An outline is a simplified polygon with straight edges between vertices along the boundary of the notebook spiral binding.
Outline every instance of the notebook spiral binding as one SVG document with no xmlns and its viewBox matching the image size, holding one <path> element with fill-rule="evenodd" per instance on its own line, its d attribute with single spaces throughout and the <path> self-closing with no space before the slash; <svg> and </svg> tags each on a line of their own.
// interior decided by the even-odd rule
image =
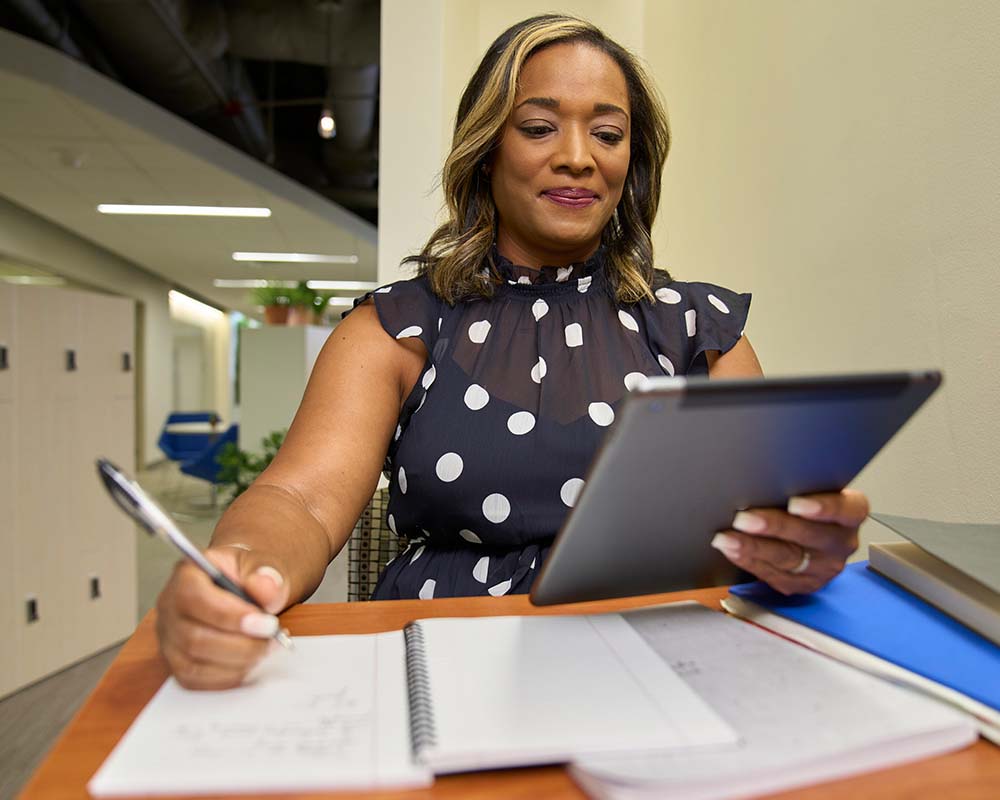
<svg viewBox="0 0 1000 800">
<path fill-rule="evenodd" d="M 411 743 L 414 755 L 419 756 L 422 751 L 435 745 L 437 741 L 428 669 L 426 662 L 424 637 L 419 624 L 411 623 L 404 628 L 406 659 L 407 685 L 409 702 Z"/>
</svg>

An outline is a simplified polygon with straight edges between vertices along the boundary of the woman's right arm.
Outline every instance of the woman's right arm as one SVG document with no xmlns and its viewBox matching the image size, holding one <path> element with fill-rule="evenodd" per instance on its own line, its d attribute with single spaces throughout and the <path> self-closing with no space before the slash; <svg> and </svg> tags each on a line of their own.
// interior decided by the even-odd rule
<svg viewBox="0 0 1000 800">
<path fill-rule="evenodd" d="M 189 688 L 219 689 L 239 685 L 251 667 L 266 653 L 278 621 L 271 615 L 310 595 L 319 584 L 331 559 L 340 551 L 373 493 L 402 404 L 421 374 L 427 355 L 419 339 L 394 340 L 383 330 L 371 301 L 354 310 L 332 333 L 317 360 L 297 414 L 274 461 L 223 515 L 206 555 L 248 590 L 270 613 L 262 615 L 256 608 L 215 587 L 202 572 L 181 561 L 159 597 L 157 624 L 161 652 L 180 683 Z"/>
</svg>

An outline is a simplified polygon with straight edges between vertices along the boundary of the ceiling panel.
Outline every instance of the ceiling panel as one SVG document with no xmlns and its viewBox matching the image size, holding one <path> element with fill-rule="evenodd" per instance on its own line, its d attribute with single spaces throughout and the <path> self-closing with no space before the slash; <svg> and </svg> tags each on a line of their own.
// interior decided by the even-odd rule
<svg viewBox="0 0 1000 800">
<path fill-rule="evenodd" d="M 376 280 L 374 227 L 140 97 L 54 51 L 0 29 L 0 194 L 162 277 L 226 307 L 252 310 L 245 290 L 215 289 L 213 278 L 239 278 Z M 268 219 L 153 217 L 110 217 L 96 212 L 98 202 L 123 202 L 268 206 L 274 214 Z M 250 264 L 232 262 L 231 253 L 235 250 L 317 252 L 359 256 L 359 263 L 346 265 Z"/>
</svg>

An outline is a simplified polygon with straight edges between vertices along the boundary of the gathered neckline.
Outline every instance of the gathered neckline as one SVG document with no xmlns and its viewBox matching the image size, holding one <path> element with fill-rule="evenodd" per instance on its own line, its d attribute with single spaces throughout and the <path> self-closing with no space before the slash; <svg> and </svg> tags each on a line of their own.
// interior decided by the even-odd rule
<svg viewBox="0 0 1000 800">
<path fill-rule="evenodd" d="M 603 245 L 595 253 L 585 260 L 560 267 L 552 266 L 543 266 L 537 269 L 517 264 L 500 254 L 495 245 L 491 251 L 491 258 L 494 266 L 506 285 L 517 287 L 552 288 L 566 286 L 578 288 L 581 278 L 589 284 L 595 274 L 601 271 L 604 264 L 605 256 Z"/>
</svg>

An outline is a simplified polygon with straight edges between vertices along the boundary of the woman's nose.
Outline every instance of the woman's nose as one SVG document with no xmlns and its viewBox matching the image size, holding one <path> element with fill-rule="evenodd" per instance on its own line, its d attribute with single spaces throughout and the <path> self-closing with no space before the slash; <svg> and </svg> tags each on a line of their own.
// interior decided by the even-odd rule
<svg viewBox="0 0 1000 800">
<path fill-rule="evenodd" d="M 595 164 L 590 148 L 590 133 L 582 126 L 569 125 L 565 127 L 562 134 L 557 141 L 557 147 L 553 155 L 552 166 L 555 171 L 566 170 L 576 173 L 592 170 Z"/>
</svg>

